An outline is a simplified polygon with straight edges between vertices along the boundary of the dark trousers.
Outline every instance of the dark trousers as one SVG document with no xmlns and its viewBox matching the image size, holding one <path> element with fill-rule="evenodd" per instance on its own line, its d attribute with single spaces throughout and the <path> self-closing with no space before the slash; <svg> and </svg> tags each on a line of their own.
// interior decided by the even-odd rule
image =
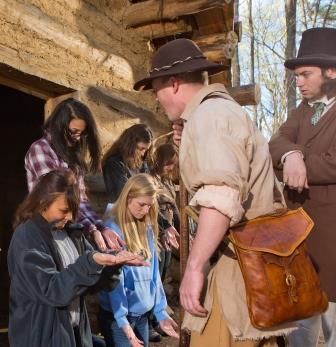
<svg viewBox="0 0 336 347">
<path fill-rule="evenodd" d="M 160 276 L 163 283 L 168 269 L 171 262 L 172 252 L 171 250 L 161 250 L 160 253 L 159 268 Z"/>
<path fill-rule="evenodd" d="M 82 340 L 80 335 L 80 331 L 78 326 L 77 326 L 73 328 L 75 337 L 76 345 L 76 347 L 82 347 Z"/>
</svg>

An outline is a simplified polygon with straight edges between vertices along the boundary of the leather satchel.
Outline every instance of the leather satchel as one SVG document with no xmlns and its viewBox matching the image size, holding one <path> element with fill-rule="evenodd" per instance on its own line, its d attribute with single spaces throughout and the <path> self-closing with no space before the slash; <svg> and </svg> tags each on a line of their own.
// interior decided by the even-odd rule
<svg viewBox="0 0 336 347">
<path fill-rule="evenodd" d="M 313 222 L 303 209 L 299 209 L 289 211 L 279 216 L 269 216 L 257 218 L 237 225 L 231 229 L 228 237 L 233 244 L 243 277 L 246 289 L 247 304 L 251 322 L 253 326 L 260 329 L 273 327 L 282 323 L 307 318 L 325 311 L 328 306 L 328 298 L 320 286 L 320 281 L 306 250 L 305 240 L 314 226 Z"/>
</svg>

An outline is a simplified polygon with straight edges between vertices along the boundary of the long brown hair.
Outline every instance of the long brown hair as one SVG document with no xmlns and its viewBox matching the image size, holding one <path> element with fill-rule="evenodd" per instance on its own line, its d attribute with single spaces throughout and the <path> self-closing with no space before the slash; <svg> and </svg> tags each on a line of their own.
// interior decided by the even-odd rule
<svg viewBox="0 0 336 347">
<path fill-rule="evenodd" d="M 131 169 L 140 168 L 143 160 L 137 153 L 137 144 L 140 142 L 151 144 L 153 137 L 151 129 L 145 124 L 136 124 L 124 130 L 120 136 L 112 145 L 107 151 L 104 156 L 102 160 L 102 166 L 104 166 L 107 159 L 112 156 L 120 156 L 125 164 Z"/>
<path fill-rule="evenodd" d="M 158 209 L 157 200 L 155 199 L 154 203 L 150 208 L 148 213 L 143 220 L 139 220 L 133 217 L 128 207 L 128 203 L 129 199 L 147 196 L 156 197 L 156 188 L 153 180 L 151 176 L 147 174 L 137 174 L 130 178 L 125 185 L 119 197 L 113 207 L 111 211 L 107 214 L 107 218 L 110 217 L 114 218 L 124 235 L 127 247 L 131 252 L 136 253 L 144 252 L 144 255 L 147 259 L 151 257 L 147 236 L 147 226 L 151 224 L 153 231 L 154 242 L 157 246 L 158 230 L 159 230 L 157 221 L 158 217 Z"/>
<path fill-rule="evenodd" d="M 96 123 L 92 114 L 88 107 L 81 102 L 72 98 L 68 98 L 58 104 L 44 125 L 44 130 L 51 138 L 51 143 L 58 156 L 59 156 L 68 164 L 70 168 L 85 172 L 96 173 L 100 169 L 101 149 Z M 86 125 L 84 133 L 76 144 L 70 147 L 67 142 L 68 138 L 69 138 L 68 129 L 70 122 L 74 119 L 80 119 L 84 121 Z"/>
<path fill-rule="evenodd" d="M 73 217 L 75 218 L 77 214 L 79 206 L 79 190 L 74 173 L 68 169 L 59 169 L 51 171 L 40 177 L 38 182 L 30 193 L 18 207 L 14 217 L 13 227 L 15 228 L 20 224 L 30 219 L 50 206 L 60 195 L 65 194 L 66 199 Z"/>
<path fill-rule="evenodd" d="M 160 145 L 155 151 L 152 158 L 153 162 L 153 165 L 151 169 L 151 174 L 154 175 L 161 176 L 165 165 L 169 165 L 174 163 L 174 158 L 179 156 L 176 148 L 173 144 L 169 143 L 165 143 L 165 144 Z"/>
</svg>

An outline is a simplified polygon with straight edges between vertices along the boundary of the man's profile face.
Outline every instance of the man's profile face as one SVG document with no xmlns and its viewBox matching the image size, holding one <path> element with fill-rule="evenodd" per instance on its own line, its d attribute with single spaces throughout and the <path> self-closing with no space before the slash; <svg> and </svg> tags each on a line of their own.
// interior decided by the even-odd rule
<svg viewBox="0 0 336 347">
<path fill-rule="evenodd" d="M 173 122 L 179 119 L 181 113 L 178 109 L 177 104 L 177 100 L 175 90 L 174 92 L 173 80 L 171 79 L 163 83 L 160 79 L 155 79 L 152 83 L 152 88 L 157 100 L 163 108 L 169 120 Z"/>
<path fill-rule="evenodd" d="M 321 90 L 321 88 L 324 82 L 324 77 L 323 77 L 321 68 L 312 66 L 302 66 L 295 68 L 294 72 L 296 76 L 296 85 L 300 91 L 300 92 L 304 99 L 311 101 L 317 100 L 323 96 Z"/>
</svg>

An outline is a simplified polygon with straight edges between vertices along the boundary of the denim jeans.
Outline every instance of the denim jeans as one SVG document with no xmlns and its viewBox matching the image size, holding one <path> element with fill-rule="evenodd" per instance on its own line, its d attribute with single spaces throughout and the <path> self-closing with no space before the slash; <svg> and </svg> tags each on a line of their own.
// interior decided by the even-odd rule
<svg viewBox="0 0 336 347">
<path fill-rule="evenodd" d="M 315 347 L 317 346 L 320 333 L 323 332 L 326 347 L 336 347 L 336 303 L 329 302 L 329 306 L 327 311 L 321 315 L 318 315 L 304 320 L 298 321 L 299 329 L 295 331 L 288 336 L 289 346 L 292 347 Z"/>
<path fill-rule="evenodd" d="M 92 335 L 92 341 L 93 347 L 106 347 L 105 341 L 101 338 L 93 334 Z"/>
<path fill-rule="evenodd" d="M 98 316 L 98 321 L 102 335 L 104 336 L 106 347 L 131 347 L 131 345 L 122 329 L 123 328 L 119 328 L 114 318 L 112 313 L 104 310 L 100 308 Z M 149 336 L 148 317 L 148 313 L 145 314 L 140 316 L 127 316 L 127 320 L 134 331 L 136 336 L 144 343 L 144 347 L 149 347 Z"/>
</svg>

